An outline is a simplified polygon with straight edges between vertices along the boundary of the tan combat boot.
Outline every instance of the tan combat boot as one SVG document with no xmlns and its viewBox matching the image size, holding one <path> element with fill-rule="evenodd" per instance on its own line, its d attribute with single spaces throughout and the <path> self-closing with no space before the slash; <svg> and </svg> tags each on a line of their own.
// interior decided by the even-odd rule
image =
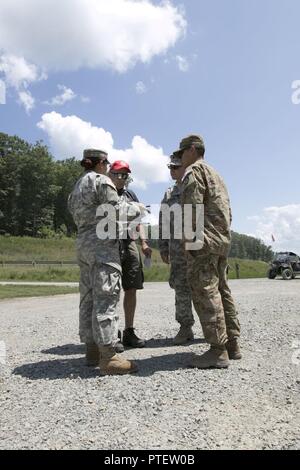
<svg viewBox="0 0 300 470">
<path fill-rule="evenodd" d="M 90 367 L 94 367 L 98 366 L 100 357 L 98 345 L 94 343 L 87 343 L 86 346 L 86 365 Z"/>
<path fill-rule="evenodd" d="M 173 344 L 176 345 L 182 345 L 190 341 L 193 341 L 194 339 L 194 335 L 191 327 L 183 326 L 181 326 L 179 331 L 173 340 Z"/>
<path fill-rule="evenodd" d="M 102 375 L 122 375 L 132 373 L 137 371 L 137 367 L 134 363 L 127 360 L 121 357 L 120 355 L 116 354 L 114 348 L 109 346 L 99 348 L 100 352 L 100 358 L 99 363 L 100 371 Z"/>
<path fill-rule="evenodd" d="M 229 340 L 226 344 L 226 348 L 228 353 L 229 359 L 234 360 L 240 360 L 242 357 L 238 340 L 238 338 L 233 338 L 235 339 Z"/>
<path fill-rule="evenodd" d="M 190 364 L 190 367 L 202 369 L 213 368 L 228 368 L 229 364 L 229 359 L 227 351 L 225 347 L 224 348 L 212 346 L 210 349 L 200 356 L 195 356 Z"/>
</svg>

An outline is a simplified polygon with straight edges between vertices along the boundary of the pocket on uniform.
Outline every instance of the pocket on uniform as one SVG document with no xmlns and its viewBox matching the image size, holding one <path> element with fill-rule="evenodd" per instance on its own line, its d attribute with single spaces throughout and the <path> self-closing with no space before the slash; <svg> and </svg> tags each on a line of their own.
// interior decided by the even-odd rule
<svg viewBox="0 0 300 470">
<path fill-rule="evenodd" d="M 93 272 L 93 289 L 96 289 L 104 294 L 109 295 L 119 295 L 121 288 L 121 276 L 120 272 L 116 269 L 109 265 L 104 264 L 100 264 L 95 266 Z"/>
</svg>

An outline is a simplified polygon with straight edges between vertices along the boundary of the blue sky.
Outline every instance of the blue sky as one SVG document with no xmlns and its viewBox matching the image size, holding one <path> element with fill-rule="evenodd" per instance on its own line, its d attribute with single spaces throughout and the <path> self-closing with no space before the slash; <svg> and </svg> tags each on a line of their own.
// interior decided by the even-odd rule
<svg viewBox="0 0 300 470">
<path fill-rule="evenodd" d="M 233 211 L 233 229 L 242 233 L 254 234 L 271 244 L 271 233 L 275 236 L 274 250 L 287 249 L 299 251 L 300 213 L 299 189 L 300 109 L 300 95 L 291 85 L 300 78 L 300 32 L 299 28 L 300 4 L 298 0 L 194 0 L 163 2 L 151 1 L 111 0 L 109 14 L 103 0 L 76 0 L 76 9 L 70 0 L 44 0 L 42 8 L 37 0 L 1 0 L 0 12 L 0 78 L 6 86 L 6 104 L 0 105 L 0 131 L 15 134 L 31 142 L 43 139 L 57 159 L 74 155 L 78 158 L 83 147 L 92 146 L 104 147 L 111 151 L 112 158 L 124 158 L 130 162 L 135 178 L 134 188 L 144 203 L 159 203 L 168 184 L 167 157 L 177 146 L 182 137 L 190 133 L 199 133 L 204 136 L 207 149 L 206 160 L 222 174 L 229 189 Z M 91 14 L 85 17 L 87 8 Z"/>
</svg>

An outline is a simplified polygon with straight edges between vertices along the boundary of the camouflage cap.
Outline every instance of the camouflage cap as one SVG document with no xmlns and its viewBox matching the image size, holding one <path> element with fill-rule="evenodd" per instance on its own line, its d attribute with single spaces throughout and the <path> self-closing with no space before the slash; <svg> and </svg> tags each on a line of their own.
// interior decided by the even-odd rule
<svg viewBox="0 0 300 470">
<path fill-rule="evenodd" d="M 180 167 L 182 166 L 182 162 L 180 156 L 178 152 L 174 152 L 170 157 L 170 161 L 168 165 L 168 168 L 175 167 Z"/>
<path fill-rule="evenodd" d="M 205 146 L 204 141 L 202 137 L 198 135 L 189 135 L 181 140 L 179 150 L 173 153 L 177 153 L 181 152 L 182 155 L 182 151 L 189 148 L 193 145 L 197 148 L 202 150 L 204 155 L 205 150 Z"/>
<path fill-rule="evenodd" d="M 86 159 L 94 159 L 92 160 L 99 159 L 99 160 L 106 159 L 108 155 L 108 154 L 106 151 L 95 149 L 85 149 L 83 153 L 83 158 Z"/>
</svg>

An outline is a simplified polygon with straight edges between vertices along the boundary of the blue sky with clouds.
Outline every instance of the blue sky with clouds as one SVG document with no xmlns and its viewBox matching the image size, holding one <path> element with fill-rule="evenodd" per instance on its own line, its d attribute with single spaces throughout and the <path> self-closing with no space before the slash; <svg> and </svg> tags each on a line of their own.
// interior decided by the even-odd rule
<svg viewBox="0 0 300 470">
<path fill-rule="evenodd" d="M 168 184 L 167 157 L 178 145 L 181 138 L 191 132 L 201 133 L 205 138 L 207 149 L 206 159 L 222 174 L 229 188 L 233 210 L 233 230 L 258 236 L 271 244 L 271 234 L 275 235 L 274 249 L 288 249 L 300 251 L 300 202 L 299 198 L 300 100 L 300 33 L 299 27 L 300 5 L 298 0 L 193 0 L 163 2 L 155 1 L 107 0 L 0 0 L 0 78 L 6 87 L 6 104 L 0 105 L 0 130 L 17 135 L 32 142 L 43 138 L 56 158 L 79 157 L 84 147 L 92 146 L 108 148 L 113 159 L 122 158 L 130 161 L 135 179 L 135 190 L 145 203 L 159 203 Z"/>
</svg>

